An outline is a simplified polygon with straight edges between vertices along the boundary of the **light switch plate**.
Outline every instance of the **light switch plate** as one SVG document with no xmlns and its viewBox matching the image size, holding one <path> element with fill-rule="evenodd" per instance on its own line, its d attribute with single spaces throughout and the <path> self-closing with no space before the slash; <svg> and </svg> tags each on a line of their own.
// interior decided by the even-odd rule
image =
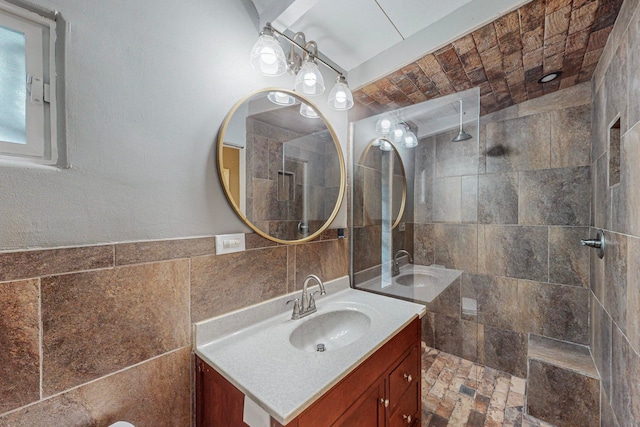
<svg viewBox="0 0 640 427">
<path fill-rule="evenodd" d="M 245 233 L 239 233 L 235 234 L 215 235 L 216 253 L 218 255 L 239 252 L 245 251 Z"/>
</svg>

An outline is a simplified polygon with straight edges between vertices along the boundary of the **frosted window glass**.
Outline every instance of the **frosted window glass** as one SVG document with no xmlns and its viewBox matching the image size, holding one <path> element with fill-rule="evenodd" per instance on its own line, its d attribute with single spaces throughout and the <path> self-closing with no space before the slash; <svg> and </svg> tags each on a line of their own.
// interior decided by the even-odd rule
<svg viewBox="0 0 640 427">
<path fill-rule="evenodd" d="M 26 71 L 25 34 L 0 26 L 0 141 L 26 145 Z"/>
</svg>

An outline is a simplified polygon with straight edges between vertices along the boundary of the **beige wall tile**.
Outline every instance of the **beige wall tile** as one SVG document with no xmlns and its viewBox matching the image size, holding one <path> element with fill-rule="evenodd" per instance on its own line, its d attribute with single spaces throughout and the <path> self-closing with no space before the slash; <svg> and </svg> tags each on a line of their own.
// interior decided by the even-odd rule
<svg viewBox="0 0 640 427">
<path fill-rule="evenodd" d="M 621 426 L 634 426 L 640 418 L 640 380 L 640 356 L 634 352 L 628 341 L 622 331 L 614 324 L 612 338 L 612 378 L 611 393 L 612 407 Z"/>
<path fill-rule="evenodd" d="M 550 113 L 551 142 L 551 168 L 557 168 L 583 166 L 590 166 L 591 140 L 591 102 L 582 106 L 554 111 Z"/>
<path fill-rule="evenodd" d="M 141 427 L 147 426 L 162 427 L 189 426 L 191 422 L 191 402 L 190 379 L 192 367 L 189 346 L 135 366 L 35 404 L 5 416 L 0 416 L 0 427 L 45 427 L 60 426 L 71 427 L 106 426 L 119 420 L 125 420 Z"/>
<path fill-rule="evenodd" d="M 478 181 L 478 222 L 484 224 L 518 224 L 518 177 L 517 173 L 501 173 L 499 174 L 488 174 L 479 176 Z"/>
<path fill-rule="evenodd" d="M 606 242 L 606 255 L 604 258 L 604 267 L 605 271 L 604 278 L 604 306 L 611 317 L 626 334 L 627 304 L 627 236 L 620 234 L 610 232 L 605 234 Z"/>
<path fill-rule="evenodd" d="M 518 287 L 517 280 L 509 278 L 479 275 L 464 275 L 465 280 L 463 280 L 464 294 L 477 300 L 478 308 L 478 322 L 491 326 L 509 330 L 517 331 L 517 322 L 513 321 L 518 318 Z"/>
<path fill-rule="evenodd" d="M 604 309 L 599 300 L 591 294 L 590 337 L 590 348 L 594 362 L 599 372 L 603 391 L 610 395 L 611 389 L 611 365 L 612 321 L 608 314 Z"/>
<path fill-rule="evenodd" d="M 109 267 L 113 266 L 114 250 L 113 244 L 102 246 L 93 246 L 40 250 L 0 253 L 0 281 L 6 281 L 79 271 Z"/>
<path fill-rule="evenodd" d="M 487 225 L 480 226 L 478 242 L 478 273 L 483 274 L 519 278 L 542 281 L 548 281 L 548 232 L 547 227 Z"/>
<path fill-rule="evenodd" d="M 202 320 L 269 299 L 287 292 L 287 247 L 280 246 L 253 250 L 223 255 L 210 255 L 191 258 L 191 316 L 193 323 Z"/>
<path fill-rule="evenodd" d="M 438 222 L 460 222 L 462 217 L 461 204 L 462 197 L 461 188 L 461 177 L 446 177 L 444 178 L 436 178 L 433 187 L 433 221 Z"/>
<path fill-rule="evenodd" d="M 636 352 L 640 354 L 640 239 L 629 237 L 627 239 L 627 276 L 626 280 L 627 284 L 626 301 L 626 324 L 627 336 L 631 344 L 634 348 Z"/>
<path fill-rule="evenodd" d="M 322 281 L 327 281 L 347 275 L 349 270 L 348 241 L 344 239 L 327 241 L 314 242 L 296 246 L 296 274 L 295 289 L 301 289 L 304 280 L 308 274 L 316 274 Z"/>
<path fill-rule="evenodd" d="M 189 306 L 189 264 L 186 259 L 57 276 L 42 278 L 43 364 L 43 391 L 45 396 L 49 396 L 174 349 L 188 345 L 190 341 Z"/>
<path fill-rule="evenodd" d="M 549 112 L 498 122 L 488 123 L 486 127 L 486 151 L 487 155 L 486 162 L 486 169 L 488 173 L 546 169 L 550 167 L 550 132 L 549 128 L 550 120 Z"/>
<path fill-rule="evenodd" d="M 527 397 L 527 413 L 556 425 L 574 425 L 584 427 L 600 427 L 599 406 L 600 393 L 598 380 L 555 366 L 533 359 L 529 363 L 529 375 Z M 563 399 L 558 399 L 558 396 L 563 396 Z"/>
<path fill-rule="evenodd" d="M 589 344 L 589 290 L 581 287 L 561 285 L 523 280 L 518 280 L 518 296 L 519 330 L 523 333 L 533 333 L 556 339 L 582 344 Z"/>
<path fill-rule="evenodd" d="M 453 143 L 451 141 L 457 134 L 457 130 L 450 131 L 436 135 L 436 177 L 470 175 L 474 175 L 478 173 L 479 157 L 479 146 L 477 137 L 478 133 L 477 128 L 469 124 L 465 126 L 465 130 L 475 138 L 464 141 Z"/>
<path fill-rule="evenodd" d="M 589 288 L 590 284 L 590 252 L 588 248 L 580 245 L 579 243 L 581 239 L 585 239 L 589 237 L 589 227 L 549 227 L 549 281 L 555 283 L 579 286 Z"/>
<path fill-rule="evenodd" d="M 359 227 L 354 229 L 354 238 L 353 259 L 354 271 L 357 272 L 370 268 L 381 263 L 381 226 L 368 226 L 364 227 Z"/>
<path fill-rule="evenodd" d="M 577 167 L 573 168 L 554 169 L 523 172 L 519 174 L 519 191 L 518 208 L 519 224 L 530 225 L 561 225 L 588 226 L 590 221 L 590 199 L 589 195 L 591 187 L 590 167 Z"/>
<path fill-rule="evenodd" d="M 183 239 L 124 243 L 119 243 L 115 245 L 115 255 L 116 265 L 122 265 L 173 259 L 184 258 L 200 255 L 215 254 L 215 237 L 204 237 L 202 238 Z"/>
<path fill-rule="evenodd" d="M 39 312 L 39 279 L 0 283 L 0 414 L 40 399 L 40 374 L 39 329 L 40 325 Z"/>
<path fill-rule="evenodd" d="M 450 268 L 462 270 L 471 273 L 477 272 L 478 264 L 478 227 L 474 224 L 434 224 L 434 243 L 435 263 Z"/>
</svg>

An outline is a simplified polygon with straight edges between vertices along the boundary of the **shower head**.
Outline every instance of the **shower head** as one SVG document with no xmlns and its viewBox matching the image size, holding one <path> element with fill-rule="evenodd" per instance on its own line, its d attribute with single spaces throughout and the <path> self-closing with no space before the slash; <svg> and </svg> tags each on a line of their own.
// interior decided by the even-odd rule
<svg viewBox="0 0 640 427">
<path fill-rule="evenodd" d="M 464 131 L 463 128 L 463 118 L 462 99 L 459 99 L 460 109 L 459 132 L 452 140 L 452 142 L 458 142 L 468 140 L 472 138 L 472 136 Z"/>
<path fill-rule="evenodd" d="M 472 136 L 464 131 L 462 128 L 463 127 L 460 127 L 459 132 L 451 141 L 454 142 L 456 142 L 468 140 L 472 138 Z"/>
</svg>

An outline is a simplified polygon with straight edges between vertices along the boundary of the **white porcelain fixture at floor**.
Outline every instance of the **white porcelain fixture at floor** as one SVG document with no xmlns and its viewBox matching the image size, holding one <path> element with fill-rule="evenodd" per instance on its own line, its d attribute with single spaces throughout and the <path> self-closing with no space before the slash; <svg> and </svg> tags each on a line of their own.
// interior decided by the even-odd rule
<svg viewBox="0 0 640 427">
<path fill-rule="evenodd" d="M 292 345 L 297 348 L 308 352 L 327 351 L 343 347 L 356 341 L 362 337 L 368 330 L 371 324 L 371 318 L 362 312 L 353 309 L 351 310 L 338 310 L 316 315 L 307 319 L 302 320 L 302 324 L 296 327 L 291 334 L 289 339 Z"/>
<path fill-rule="evenodd" d="M 325 283 L 327 295 L 316 299 L 317 312 L 302 319 L 291 319 L 291 307 L 285 305 L 286 301 L 299 296 L 297 292 L 195 324 L 194 331 L 195 353 L 282 425 L 286 425 L 417 317 L 425 315 L 425 306 L 349 288 L 349 281 L 346 277 Z M 327 340 L 325 352 L 301 351 L 317 344 L 318 339 Z M 309 292 L 316 291 L 318 286 L 309 288 Z"/>
</svg>

